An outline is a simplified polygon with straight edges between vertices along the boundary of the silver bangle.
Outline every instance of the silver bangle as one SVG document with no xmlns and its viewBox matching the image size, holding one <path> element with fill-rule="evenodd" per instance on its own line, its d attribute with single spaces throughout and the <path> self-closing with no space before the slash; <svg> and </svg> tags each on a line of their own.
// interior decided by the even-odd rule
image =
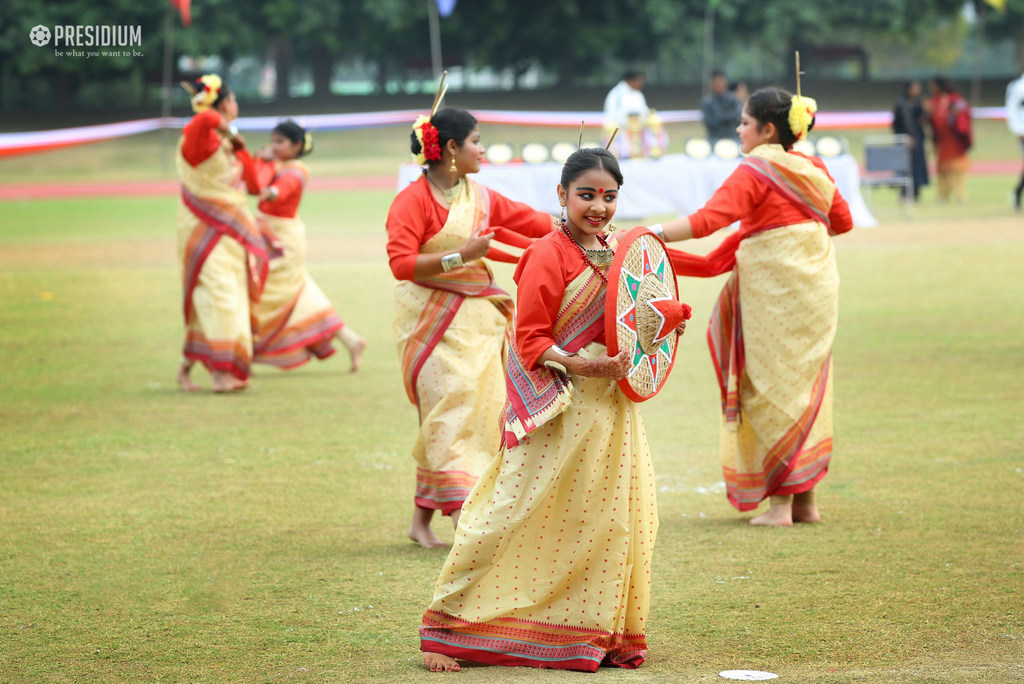
<svg viewBox="0 0 1024 684">
<path fill-rule="evenodd" d="M 460 253 L 456 251 L 452 253 L 444 255 L 441 259 L 441 267 L 444 272 L 448 272 L 453 269 L 461 267 L 464 265 L 463 259 Z"/>
<path fill-rule="evenodd" d="M 556 345 L 553 345 L 549 348 L 557 354 L 563 357 L 567 357 L 576 356 L 576 352 L 569 352 L 563 349 Z"/>
<path fill-rule="evenodd" d="M 648 229 L 658 237 L 664 240 L 664 229 L 663 224 L 659 223 L 648 227 Z"/>
</svg>

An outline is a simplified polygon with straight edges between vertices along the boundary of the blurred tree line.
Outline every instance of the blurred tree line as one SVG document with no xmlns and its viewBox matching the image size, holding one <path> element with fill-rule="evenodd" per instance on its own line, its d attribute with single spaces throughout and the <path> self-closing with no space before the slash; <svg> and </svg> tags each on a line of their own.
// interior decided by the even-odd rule
<svg viewBox="0 0 1024 684">
<path fill-rule="evenodd" d="M 387 83 L 413 73 L 429 75 L 428 0 L 194 0 L 191 27 L 183 27 L 166 0 L 142 4 L 134 0 L 4 0 L 0 5 L 0 110 L 153 105 L 159 98 L 167 20 L 173 21 L 174 80 L 194 75 L 177 69 L 181 55 L 218 55 L 226 66 L 247 55 L 275 66 L 277 100 L 288 95 L 295 66 L 310 72 L 314 97 L 330 97 L 336 66 L 356 61 L 373 67 L 376 91 L 384 93 Z M 615 83 L 625 65 L 643 65 L 656 83 L 692 83 L 704 80 L 708 49 L 704 27 L 713 21 L 713 57 L 757 46 L 757 62 L 788 66 L 795 48 L 820 58 L 805 60 L 807 71 L 831 59 L 847 59 L 872 41 L 887 36 L 910 41 L 929 41 L 942 34 L 939 27 L 961 16 L 965 0 L 771 0 L 592 0 L 582 3 L 541 0 L 462 0 L 440 24 L 445 63 L 477 68 L 487 67 L 512 74 L 516 84 L 531 70 L 546 72 L 558 87 Z M 136 57 L 57 57 L 53 46 L 36 47 L 28 38 L 32 27 L 40 25 L 141 25 L 143 44 Z M 1016 40 L 1018 60 L 1024 58 L 1024 0 L 1007 0 L 1006 12 L 987 11 L 987 36 Z"/>
</svg>

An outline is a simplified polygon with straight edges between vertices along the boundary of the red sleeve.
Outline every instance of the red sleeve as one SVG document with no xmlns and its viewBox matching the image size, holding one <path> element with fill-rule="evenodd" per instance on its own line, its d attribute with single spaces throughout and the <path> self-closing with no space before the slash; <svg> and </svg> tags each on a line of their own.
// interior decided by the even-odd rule
<svg viewBox="0 0 1024 684">
<path fill-rule="evenodd" d="M 830 229 L 831 233 L 836 235 L 847 232 L 853 228 L 852 216 L 847 202 L 836 187 L 834 192 L 833 199 L 829 214 Z M 811 160 L 813 164 L 821 170 L 835 183 L 834 179 L 829 172 L 823 160 L 818 157 L 805 157 Z"/>
<path fill-rule="evenodd" d="M 704 207 L 688 216 L 695 238 L 704 237 L 714 232 L 748 216 L 759 203 L 765 190 L 767 190 L 739 166 L 713 194 Z"/>
<path fill-rule="evenodd" d="M 553 227 L 551 216 L 544 212 L 538 211 L 523 203 L 510 200 L 498 193 L 491 190 L 491 207 L 490 226 L 503 227 L 520 234 L 535 238 L 542 237 L 552 231 Z"/>
<path fill-rule="evenodd" d="M 213 155 L 221 145 L 221 139 L 216 130 L 221 125 L 223 118 L 220 113 L 212 109 L 207 109 L 195 115 L 183 130 L 182 155 L 189 164 L 195 167 Z"/>
<path fill-rule="evenodd" d="M 391 269 L 395 278 L 401 280 L 413 280 L 415 266 L 428 225 L 428 213 L 420 199 L 420 195 L 416 190 L 415 184 L 411 184 L 397 195 L 390 208 L 386 222 L 388 236 L 387 249 Z"/>
<path fill-rule="evenodd" d="M 853 227 L 853 222 L 851 213 L 847 202 L 837 188 L 834 193 L 832 205 L 829 214 L 831 233 L 838 235 L 850 231 Z"/>
<path fill-rule="evenodd" d="M 267 187 L 275 187 L 278 191 L 278 196 L 272 201 L 261 201 L 258 208 L 265 213 L 276 216 L 288 218 L 294 218 L 297 214 L 303 191 L 303 182 L 293 174 L 283 174 Z M 272 163 L 268 163 L 272 174 L 274 169 Z"/>
<path fill-rule="evenodd" d="M 258 158 L 253 158 L 247 150 L 243 149 L 235 151 L 236 156 L 243 165 L 243 176 L 248 192 L 253 195 L 259 195 L 262 189 L 268 186 L 275 173 L 274 162 Z"/>
<path fill-rule="evenodd" d="M 518 286 L 516 309 L 516 341 L 519 352 L 527 368 L 534 369 L 541 355 L 554 344 L 553 329 L 560 305 L 565 293 L 565 279 L 562 254 L 555 242 L 548 240 L 539 240 L 528 248 L 521 257 L 514 278 Z"/>
</svg>

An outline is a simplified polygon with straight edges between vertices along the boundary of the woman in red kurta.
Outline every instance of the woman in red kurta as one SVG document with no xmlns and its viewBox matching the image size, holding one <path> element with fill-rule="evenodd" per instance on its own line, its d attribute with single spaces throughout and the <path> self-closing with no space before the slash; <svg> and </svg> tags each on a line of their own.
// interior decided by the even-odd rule
<svg viewBox="0 0 1024 684">
<path fill-rule="evenodd" d="M 654 228 L 671 241 L 705 236 L 741 220 L 741 227 L 705 258 L 678 253 L 673 260 L 678 274 L 705 277 L 733 271 L 712 318 L 708 336 L 722 398 L 721 458 L 729 501 L 740 511 L 754 510 L 765 498 L 771 498 L 769 511 L 750 520 L 753 525 L 789 526 L 796 522 L 816 522 L 820 519 L 813 495 L 814 486 L 826 474 L 832 454 L 832 346 L 837 325 L 838 275 L 830 236 L 852 229 L 850 211 L 821 160 L 794 152 L 789 148 L 812 127 L 815 102 L 775 89 L 763 89 L 750 96 L 737 130 L 747 157 L 701 210 Z"/>
<path fill-rule="evenodd" d="M 427 165 L 422 176 L 397 195 L 387 217 L 389 261 L 397 282 L 394 329 L 407 395 L 418 411 L 419 432 L 412 452 L 417 464 L 417 483 L 413 516 L 408 535 L 426 548 L 442 545 L 429 527 L 436 510 L 457 520 L 462 503 L 487 461 L 499 450 L 498 420 L 504 401 L 503 364 L 513 304 L 510 296 L 497 286 L 483 257 L 495 254 L 489 246 L 492 236 L 509 243 L 546 234 L 552 229 L 552 216 L 510 200 L 465 177 L 478 171 L 484 152 L 475 118 L 465 110 L 441 109 L 431 118 L 421 117 L 414 126 L 411 148 L 419 163 Z"/>
<path fill-rule="evenodd" d="M 332 341 L 335 337 L 346 347 L 351 358 L 351 371 L 358 370 L 366 341 L 344 323 L 320 288 L 307 271 L 305 225 L 296 214 L 310 170 L 300 159 L 312 151 L 312 138 L 303 128 L 290 120 L 281 123 L 272 131 L 270 147 L 247 164 L 246 182 L 249 192 L 260 197 L 257 217 L 264 231 L 276 248 L 272 254 L 266 283 L 259 303 L 253 307 L 254 329 L 254 361 L 291 369 L 303 364 L 313 357 L 324 359 L 334 354 Z"/>
<path fill-rule="evenodd" d="M 247 203 L 245 194 L 239 187 L 243 159 L 247 158 L 242 137 L 231 131 L 229 122 L 238 116 L 238 107 L 233 94 L 217 75 L 206 75 L 198 82 L 199 90 L 192 99 L 195 116 L 184 128 L 176 156 L 176 164 L 182 187 L 177 217 L 178 250 L 183 262 L 184 308 L 186 338 L 176 382 L 186 390 L 199 389 L 190 376 L 192 365 L 198 360 L 212 373 L 214 392 L 239 390 L 247 386 L 252 356 L 252 338 L 250 326 L 250 306 L 258 301 L 267 267 L 266 245 Z"/>
<path fill-rule="evenodd" d="M 948 201 L 953 195 L 959 203 L 965 200 L 965 179 L 969 166 L 968 151 L 972 145 L 970 109 L 966 101 L 955 89 L 949 80 L 941 76 L 937 76 L 929 83 L 933 95 L 930 105 L 930 117 L 937 160 L 938 190 L 940 201 Z"/>
</svg>

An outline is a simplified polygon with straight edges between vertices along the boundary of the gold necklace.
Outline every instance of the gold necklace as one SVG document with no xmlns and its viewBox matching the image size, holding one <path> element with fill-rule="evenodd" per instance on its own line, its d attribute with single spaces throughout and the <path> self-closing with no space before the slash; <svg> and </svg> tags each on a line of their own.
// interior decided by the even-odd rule
<svg viewBox="0 0 1024 684">
<path fill-rule="evenodd" d="M 452 187 L 447 189 L 443 188 L 429 175 L 429 171 L 425 170 L 424 173 L 431 184 L 441 192 L 445 200 L 450 204 L 452 204 L 461 192 L 461 188 L 463 180 L 461 176 Z"/>
</svg>

